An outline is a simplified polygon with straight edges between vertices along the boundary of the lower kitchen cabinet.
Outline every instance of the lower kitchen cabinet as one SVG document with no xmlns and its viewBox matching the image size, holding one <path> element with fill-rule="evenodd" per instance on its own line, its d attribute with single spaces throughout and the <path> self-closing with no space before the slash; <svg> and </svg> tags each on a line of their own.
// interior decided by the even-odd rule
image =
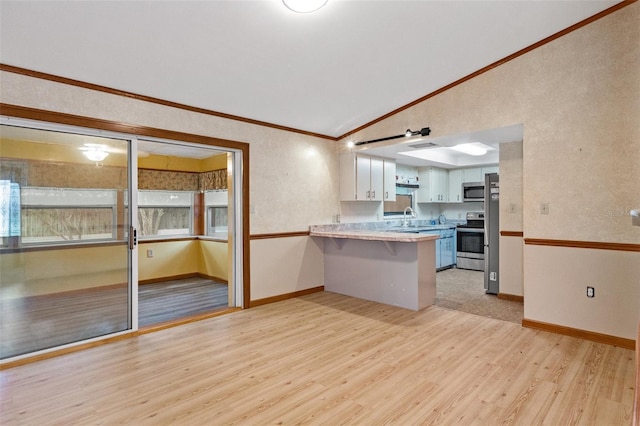
<svg viewBox="0 0 640 426">
<path fill-rule="evenodd" d="M 456 241 L 455 234 L 456 230 L 443 230 L 439 239 L 440 245 L 440 266 L 437 266 L 437 268 L 446 268 L 454 266 L 456 262 L 456 246 L 455 248 Z"/>
<path fill-rule="evenodd" d="M 439 239 L 435 241 L 436 266 L 436 270 L 440 270 L 452 267 L 456 264 L 456 246 L 455 229 L 446 229 L 444 230 L 435 230 L 423 231 L 420 233 L 425 233 L 439 235 Z"/>
</svg>

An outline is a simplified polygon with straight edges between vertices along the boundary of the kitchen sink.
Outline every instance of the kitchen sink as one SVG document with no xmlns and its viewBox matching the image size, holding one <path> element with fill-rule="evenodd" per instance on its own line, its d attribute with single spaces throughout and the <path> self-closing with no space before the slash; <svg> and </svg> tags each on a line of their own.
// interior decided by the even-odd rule
<svg viewBox="0 0 640 426">
<path fill-rule="evenodd" d="M 407 233 L 418 233 L 420 232 L 420 228 L 414 227 L 413 228 L 409 227 L 392 227 L 394 228 L 383 229 L 383 232 Z"/>
</svg>

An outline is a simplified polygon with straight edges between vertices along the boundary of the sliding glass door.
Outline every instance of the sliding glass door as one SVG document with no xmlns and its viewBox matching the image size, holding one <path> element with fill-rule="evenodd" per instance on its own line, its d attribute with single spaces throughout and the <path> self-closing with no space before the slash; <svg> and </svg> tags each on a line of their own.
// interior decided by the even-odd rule
<svg viewBox="0 0 640 426">
<path fill-rule="evenodd" d="M 132 256 L 135 251 L 130 215 L 135 208 L 135 199 L 129 199 L 136 190 L 131 163 L 132 140 L 64 129 L 23 127 L 4 120 L 0 130 L 0 217 L 2 245 L 0 249 L 0 337 L 0 358 L 4 359 L 126 331 L 136 327 L 132 311 L 136 303 L 132 282 Z"/>
<path fill-rule="evenodd" d="M 173 280 L 196 282 L 179 317 L 205 316 L 214 311 L 244 306 L 244 242 L 246 237 L 242 219 L 243 155 L 242 149 L 160 139 L 48 123 L 0 116 L 0 362 L 133 331 L 162 322 L 173 321 L 179 304 Z M 158 282 L 169 288 L 166 303 L 145 303 L 154 298 Z"/>
</svg>

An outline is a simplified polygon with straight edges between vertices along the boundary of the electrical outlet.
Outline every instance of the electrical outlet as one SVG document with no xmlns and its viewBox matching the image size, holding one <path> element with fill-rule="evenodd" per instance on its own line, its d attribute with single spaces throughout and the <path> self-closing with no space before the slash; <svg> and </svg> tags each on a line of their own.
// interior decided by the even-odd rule
<svg viewBox="0 0 640 426">
<path fill-rule="evenodd" d="M 509 212 L 512 213 L 516 213 L 517 207 L 515 203 L 510 203 L 509 208 Z"/>
<path fill-rule="evenodd" d="M 540 214 L 547 215 L 549 214 L 549 203 L 541 203 L 540 208 Z"/>
<path fill-rule="evenodd" d="M 151 249 L 147 249 L 146 254 L 147 254 L 147 258 L 153 258 L 154 254 L 153 250 Z"/>
<path fill-rule="evenodd" d="M 594 287 L 587 286 L 587 297 L 592 298 L 595 296 L 595 291 Z"/>
</svg>

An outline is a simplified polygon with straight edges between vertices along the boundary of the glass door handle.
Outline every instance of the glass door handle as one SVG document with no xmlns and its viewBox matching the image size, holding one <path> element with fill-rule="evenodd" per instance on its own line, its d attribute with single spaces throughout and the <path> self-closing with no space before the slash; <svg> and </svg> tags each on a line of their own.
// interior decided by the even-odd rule
<svg viewBox="0 0 640 426">
<path fill-rule="evenodd" d="M 137 244 L 137 229 L 132 226 L 130 226 L 129 235 L 129 250 L 133 250 Z"/>
</svg>

